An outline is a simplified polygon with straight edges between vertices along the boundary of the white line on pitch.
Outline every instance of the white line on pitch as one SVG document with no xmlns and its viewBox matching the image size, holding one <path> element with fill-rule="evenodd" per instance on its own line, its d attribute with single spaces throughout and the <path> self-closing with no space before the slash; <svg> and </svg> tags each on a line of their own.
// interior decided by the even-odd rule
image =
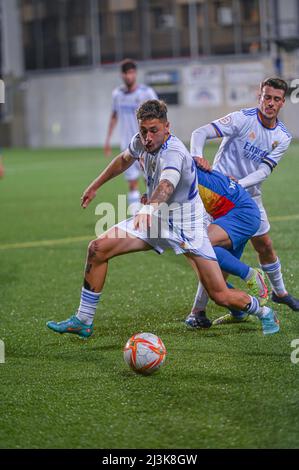
<svg viewBox="0 0 299 470">
<path fill-rule="evenodd" d="M 0 245 L 0 250 L 18 249 L 29 248 L 48 247 L 67 244 L 83 242 L 84 241 L 88 241 L 95 237 L 92 235 L 88 236 L 68 237 L 67 238 L 47 240 L 41 240 L 25 242 L 14 243 L 4 244 Z M 293 214 L 295 215 L 275 216 L 269 218 L 270 222 L 274 222 L 294 220 L 299 220 L 299 214 Z"/>
</svg>

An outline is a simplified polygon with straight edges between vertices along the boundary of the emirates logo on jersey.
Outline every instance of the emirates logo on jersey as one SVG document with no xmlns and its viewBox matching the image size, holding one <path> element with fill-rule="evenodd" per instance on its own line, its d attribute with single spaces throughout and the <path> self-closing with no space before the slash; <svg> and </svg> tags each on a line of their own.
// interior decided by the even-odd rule
<svg viewBox="0 0 299 470">
<path fill-rule="evenodd" d="M 278 141 L 274 141 L 272 144 L 272 150 L 274 150 L 279 144 L 279 142 Z"/>
<path fill-rule="evenodd" d="M 249 139 L 253 141 L 254 139 L 255 141 L 256 135 L 253 130 L 252 133 L 251 131 L 248 137 Z"/>
</svg>

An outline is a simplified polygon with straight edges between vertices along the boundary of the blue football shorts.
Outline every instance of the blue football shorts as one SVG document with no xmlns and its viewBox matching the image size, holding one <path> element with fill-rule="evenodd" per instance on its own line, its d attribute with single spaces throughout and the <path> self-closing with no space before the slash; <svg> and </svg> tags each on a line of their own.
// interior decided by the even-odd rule
<svg viewBox="0 0 299 470">
<path fill-rule="evenodd" d="M 251 200 L 238 207 L 234 208 L 224 216 L 220 217 L 211 223 L 218 225 L 226 231 L 232 243 L 232 247 L 229 251 L 236 257 L 240 259 L 244 250 L 246 243 L 255 235 L 259 228 L 261 223 L 261 216 L 259 208 L 253 200 Z"/>
</svg>

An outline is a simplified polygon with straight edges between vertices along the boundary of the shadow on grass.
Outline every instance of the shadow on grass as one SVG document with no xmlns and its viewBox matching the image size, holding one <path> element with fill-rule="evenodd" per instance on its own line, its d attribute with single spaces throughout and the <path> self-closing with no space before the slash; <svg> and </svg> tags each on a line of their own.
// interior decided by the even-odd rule
<svg viewBox="0 0 299 470">
<path fill-rule="evenodd" d="M 251 327 L 246 327 L 246 328 L 235 325 L 232 328 L 232 325 L 224 325 L 219 328 L 215 329 L 213 327 L 210 329 L 204 329 L 200 328 L 194 329 L 189 328 L 185 330 L 186 333 L 197 334 L 201 336 L 204 336 L 208 338 L 214 338 L 212 337 L 218 338 L 224 336 L 230 336 L 228 335 L 234 336 L 242 334 L 254 333 L 258 333 L 260 329 Z"/>
<path fill-rule="evenodd" d="M 122 370 L 119 374 L 120 376 L 125 378 L 128 379 L 133 379 L 138 380 L 147 379 L 151 378 L 151 381 L 154 377 L 158 378 L 160 374 L 160 370 L 158 370 L 152 373 L 148 374 L 144 374 L 136 372 L 128 368 L 127 370 Z M 160 378 L 159 381 L 161 378 L 160 376 Z"/>
<path fill-rule="evenodd" d="M 204 368 L 199 366 L 198 370 L 189 371 L 185 373 L 180 372 L 179 376 L 181 380 L 185 379 L 187 381 L 191 383 L 191 379 L 201 380 L 207 383 L 215 385 L 224 385 L 235 384 L 239 385 L 248 383 L 248 379 L 245 377 L 243 378 L 239 376 L 238 377 L 234 376 L 229 376 L 226 374 L 214 373 L 210 373 Z M 198 385 L 193 385 L 195 391 Z"/>
</svg>

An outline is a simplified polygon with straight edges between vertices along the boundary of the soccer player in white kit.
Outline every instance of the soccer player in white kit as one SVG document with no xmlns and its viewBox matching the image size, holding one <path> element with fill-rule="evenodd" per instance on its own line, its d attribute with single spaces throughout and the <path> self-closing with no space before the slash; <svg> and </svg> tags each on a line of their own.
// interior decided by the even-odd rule
<svg viewBox="0 0 299 470">
<path fill-rule="evenodd" d="M 110 119 L 104 150 L 106 157 L 111 155 L 110 139 L 117 122 L 119 123 L 120 135 L 120 145 L 121 151 L 124 151 L 128 146 L 132 138 L 138 131 L 138 125 L 136 117 L 136 111 L 141 103 L 150 99 L 158 99 L 155 91 L 150 87 L 143 84 L 137 84 L 137 67 L 135 62 L 130 59 L 125 59 L 121 64 L 121 72 L 123 84 L 115 89 L 112 94 L 112 113 Z M 135 213 L 135 209 L 140 201 L 140 194 L 138 186 L 138 182 L 141 172 L 139 163 L 137 161 L 124 172 L 125 179 L 128 181 L 128 205 L 131 206 L 131 213 Z"/>
<path fill-rule="evenodd" d="M 261 215 L 261 226 L 251 241 L 258 254 L 262 269 L 268 275 L 272 288 L 272 298 L 274 302 L 285 304 L 295 311 L 299 311 L 299 301 L 286 290 L 282 275 L 280 262 L 274 250 L 272 241 L 269 235 L 270 226 L 265 208 L 262 201 L 261 184 L 274 170 L 288 148 L 292 137 L 284 125 L 277 117 L 280 110 L 284 106 L 287 89 L 286 82 L 278 78 L 268 78 L 261 83 L 258 107 L 239 110 L 212 122 L 193 131 L 191 139 L 191 153 L 192 157 L 202 157 L 205 143 L 207 139 L 224 138 L 216 154 L 212 168 L 238 180 L 239 184 L 249 192 L 259 207 Z M 195 159 L 200 165 L 200 158 Z"/>
<path fill-rule="evenodd" d="M 230 308 L 236 308 L 257 316 L 261 321 L 264 334 L 274 334 L 280 330 L 274 312 L 268 307 L 261 307 L 257 298 L 235 289 L 228 289 L 225 282 L 207 233 L 205 221 L 206 215 L 198 190 L 197 174 L 194 162 L 183 143 L 170 132 L 166 105 L 162 101 L 150 100 L 140 106 L 137 113 L 139 132 L 132 139 L 128 148 L 114 159 L 110 164 L 90 185 L 83 194 L 81 205 L 85 208 L 95 196 L 98 189 L 105 183 L 126 170 L 137 160 L 142 160 L 147 183 L 148 201 L 135 216 L 114 226 L 89 245 L 87 256 L 84 282 L 81 294 L 81 300 L 77 313 L 66 320 L 61 322 L 50 321 L 46 325 L 52 330 L 59 333 L 73 333 L 83 337 L 89 337 L 93 331 L 93 321 L 96 309 L 106 278 L 109 260 L 113 257 L 129 253 L 153 249 L 160 254 L 167 248 L 173 249 L 176 254 L 184 254 L 193 264 L 210 297 L 218 304 Z M 168 210 L 164 213 L 165 205 Z"/>
</svg>

